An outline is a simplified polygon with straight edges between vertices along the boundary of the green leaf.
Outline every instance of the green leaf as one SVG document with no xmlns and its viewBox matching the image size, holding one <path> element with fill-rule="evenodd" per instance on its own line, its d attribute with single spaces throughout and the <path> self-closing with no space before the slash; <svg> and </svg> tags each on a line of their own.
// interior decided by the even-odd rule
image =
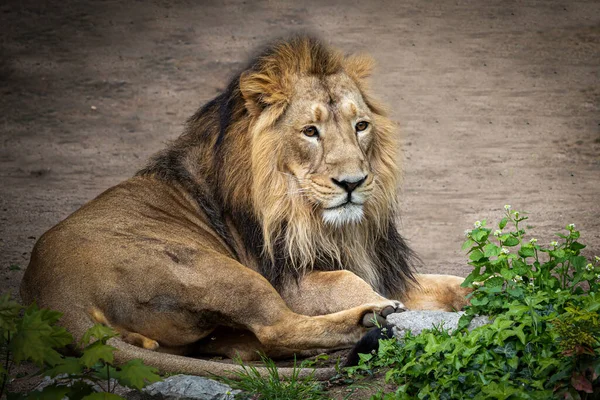
<svg viewBox="0 0 600 400">
<path fill-rule="evenodd" d="M 471 322 L 474 317 L 474 315 L 466 313 L 459 318 L 459 320 L 457 330 L 461 330 L 469 326 Z"/>
<path fill-rule="evenodd" d="M 469 258 L 473 261 L 478 261 L 484 258 L 484 254 L 481 250 L 477 249 L 476 249 L 470 254 Z"/>
<path fill-rule="evenodd" d="M 23 307 L 15 301 L 11 299 L 10 293 L 9 295 L 8 293 L 0 297 L 0 330 L 4 332 L 6 331 L 10 332 L 14 332 L 16 328 L 16 321 Z"/>
<path fill-rule="evenodd" d="M 489 236 L 490 230 L 485 228 L 480 228 L 473 230 L 471 234 L 472 239 L 480 243 L 484 242 L 487 238 Z"/>
<path fill-rule="evenodd" d="M 483 374 L 479 371 L 477 371 L 477 373 L 480 379 L 483 384 L 483 385 L 487 385 L 491 382 L 488 379 L 487 380 L 484 374 Z"/>
<path fill-rule="evenodd" d="M 97 324 L 90 328 L 89 328 L 83 336 L 80 343 L 83 345 L 88 345 L 93 338 L 100 341 L 104 343 L 109 339 L 118 335 L 118 333 L 111 328 L 107 326 L 101 324 Z"/>
<path fill-rule="evenodd" d="M 488 244 L 484 246 L 484 256 L 489 258 L 492 257 L 496 257 L 500 254 L 502 249 L 498 246 L 492 243 L 488 243 Z"/>
<path fill-rule="evenodd" d="M 359 358 L 362 363 L 366 363 L 372 359 L 373 357 L 373 355 L 369 353 L 364 353 L 366 354 L 360 353 L 359 354 Z"/>
<path fill-rule="evenodd" d="M 556 249 L 558 250 L 549 251 L 549 254 L 554 257 L 560 259 L 565 257 L 565 251 L 561 249 Z"/>
<path fill-rule="evenodd" d="M 45 371 L 43 374 L 52 378 L 62 374 L 75 375 L 80 374 L 83 370 L 78 358 L 69 357 L 64 358 L 57 364 L 52 368 Z"/>
<path fill-rule="evenodd" d="M 57 311 L 52 310 L 43 308 L 39 309 L 35 303 L 27 307 L 26 313 L 38 313 L 41 315 L 41 319 L 51 325 L 55 324 L 59 321 L 62 316 L 62 313 Z"/>
<path fill-rule="evenodd" d="M 505 281 L 504 278 L 496 276 L 485 281 L 485 286 L 488 287 L 492 288 L 493 287 L 502 287 Z"/>
<path fill-rule="evenodd" d="M 550 377 L 549 382 L 551 384 L 556 382 L 559 381 L 563 380 L 571 375 L 571 369 L 569 368 L 565 368 L 563 369 L 559 369 L 559 371 Z"/>
<path fill-rule="evenodd" d="M 54 325 L 58 320 L 62 314 L 57 312 L 43 309 L 38 310 L 36 306 L 30 306 L 25 312 L 22 318 L 17 322 L 17 330 L 10 344 L 14 359 L 16 363 L 26 360 L 30 360 L 40 366 L 46 363 L 53 366 L 61 362 L 62 358 L 60 354 L 55 350 L 63 347 L 72 342 L 72 336 L 63 328 Z"/>
<path fill-rule="evenodd" d="M 80 361 L 85 367 L 90 368 L 101 360 L 108 363 L 112 363 L 114 360 L 114 354 L 113 354 L 116 349 L 112 346 L 104 344 L 99 341 L 93 343 L 85 348 L 81 357 Z"/>
<path fill-rule="evenodd" d="M 506 268 L 501 268 L 500 275 L 501 273 L 502 277 L 506 279 L 506 280 L 510 280 L 514 278 L 515 274 L 513 270 Z"/>
<path fill-rule="evenodd" d="M 515 356 L 507 360 L 507 363 L 511 368 L 516 370 L 519 364 L 519 358 Z"/>
<path fill-rule="evenodd" d="M 124 398 L 118 395 L 112 393 L 102 392 L 97 392 L 88 395 L 82 398 L 82 400 L 120 400 L 124 399 Z"/>
<path fill-rule="evenodd" d="M 513 332 L 514 330 L 515 334 L 519 339 L 524 346 L 526 343 L 526 337 L 524 331 L 523 332 L 524 326 L 522 325 L 518 325 L 513 327 Z"/>
<path fill-rule="evenodd" d="M 522 326 L 520 330 L 516 328 L 503 330 L 498 333 L 499 341 L 504 342 L 509 338 L 513 336 L 514 336 L 518 337 L 520 341 L 524 344 L 525 344 L 525 334 L 523 333 Z"/>
<path fill-rule="evenodd" d="M 434 353 L 439 351 L 441 346 L 439 345 L 438 338 L 434 335 L 436 334 L 428 333 L 430 334 L 426 334 L 427 342 L 426 346 L 425 347 L 425 352 L 428 353 Z"/>
<path fill-rule="evenodd" d="M 529 266 L 527 264 L 520 260 L 515 259 L 512 263 L 513 268 L 513 272 L 518 275 L 524 276 L 528 274 L 531 270 Z"/>
<path fill-rule="evenodd" d="M 557 367 L 561 365 L 561 361 L 560 359 L 552 358 L 544 358 L 546 359 L 541 359 L 539 362 L 539 368 L 540 372 L 545 370 L 546 368 L 551 367 Z"/>
<path fill-rule="evenodd" d="M 481 277 L 480 272 L 479 274 L 480 268 L 481 267 L 476 267 L 465 279 L 461 285 L 461 287 L 470 287 L 470 285 Z"/>
<path fill-rule="evenodd" d="M 518 253 L 521 257 L 525 258 L 530 257 L 534 257 L 535 255 L 535 251 L 533 247 L 529 245 L 525 245 L 523 246 L 522 246 Z"/>
<path fill-rule="evenodd" d="M 575 241 L 576 242 L 571 243 L 570 247 L 572 250 L 577 252 L 578 251 L 586 247 L 587 246 L 580 243 Z"/>
<path fill-rule="evenodd" d="M 511 287 L 507 288 L 507 292 L 513 297 L 518 298 L 522 298 L 523 294 L 524 296 L 524 291 L 522 287 L 518 286 L 513 286 L 515 287 Z"/>
<path fill-rule="evenodd" d="M 582 256 L 573 256 L 569 257 L 569 259 L 570 263 L 571 261 L 572 266 L 578 270 L 582 270 L 586 267 L 587 261 L 586 257 Z"/>
<path fill-rule="evenodd" d="M 509 398 L 514 395 L 519 394 L 520 390 L 512 386 L 510 382 L 490 382 L 489 384 L 482 386 L 482 394 L 487 395 L 483 398 L 491 398 L 499 400 L 505 400 Z"/>
<path fill-rule="evenodd" d="M 509 218 L 506 217 L 502 218 L 502 219 L 499 224 L 499 228 L 500 230 L 504 229 L 507 224 L 508 220 L 508 219 Z"/>
<path fill-rule="evenodd" d="M 81 380 L 77 380 L 71 385 L 71 389 L 67 397 L 72 400 L 81 399 L 88 395 L 96 392 L 91 384 L 87 382 Z"/>
<path fill-rule="evenodd" d="M 467 239 L 463 244 L 462 246 L 462 250 L 465 251 L 469 249 L 474 245 L 476 244 L 473 240 L 469 239 Z"/>
<path fill-rule="evenodd" d="M 505 329 L 513 325 L 513 321 L 509 320 L 505 318 L 496 318 L 493 323 L 492 326 L 498 331 L 504 330 Z"/>
<path fill-rule="evenodd" d="M 27 394 L 26 399 L 29 400 L 52 400 L 61 399 L 65 397 L 70 392 L 70 388 L 65 385 L 53 385 L 45 387 L 42 391 L 33 391 Z"/>
<path fill-rule="evenodd" d="M 513 342 L 509 342 L 502 346 L 497 346 L 492 350 L 496 353 L 505 355 L 506 358 L 512 358 L 516 356 L 517 352 L 516 348 Z M 503 336 L 504 332 L 502 331 L 498 333 L 502 341 L 504 341 L 506 337 L 510 337 L 510 335 L 506 336 Z"/>
<path fill-rule="evenodd" d="M 509 238 L 513 236 L 509 233 L 507 233 L 500 235 L 498 238 L 499 240 L 503 242 L 507 240 Z"/>
<path fill-rule="evenodd" d="M 518 245 L 520 243 L 519 239 L 511 235 L 512 236 L 507 237 L 506 240 L 503 240 L 502 243 L 504 246 L 511 247 Z"/>
<path fill-rule="evenodd" d="M 106 364 L 104 365 L 98 365 L 94 368 L 95 370 L 93 375 L 97 378 L 104 381 L 108 380 L 109 378 L 113 379 L 114 378 L 115 380 L 118 374 L 119 373 L 117 368 L 112 366 L 113 365 Z M 107 369 L 108 366 L 108 371 Z"/>
<path fill-rule="evenodd" d="M 471 304 L 474 306 L 481 306 L 485 305 L 489 303 L 489 298 L 487 297 L 483 297 L 479 298 L 473 297 L 471 300 Z"/>
</svg>

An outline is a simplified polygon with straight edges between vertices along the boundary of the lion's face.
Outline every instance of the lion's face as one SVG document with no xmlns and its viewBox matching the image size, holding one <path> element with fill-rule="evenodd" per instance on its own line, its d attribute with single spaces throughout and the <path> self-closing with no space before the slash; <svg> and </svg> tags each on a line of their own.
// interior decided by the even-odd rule
<svg viewBox="0 0 600 400">
<path fill-rule="evenodd" d="M 367 79 L 371 73 L 373 62 L 368 56 L 354 55 L 345 56 L 310 39 L 300 39 L 279 45 L 262 56 L 239 76 L 239 89 L 249 121 L 231 127 L 230 137 L 244 138 L 244 132 L 248 132 L 248 141 L 230 156 L 230 161 L 239 160 L 235 165 L 245 165 L 245 169 L 232 168 L 230 177 L 250 176 L 248 180 L 238 182 L 232 199 L 249 198 L 252 209 L 260 223 L 264 240 L 264 252 L 274 260 L 276 245 L 282 245 L 294 267 L 298 269 L 313 267 L 317 259 L 339 260 L 339 264 L 365 270 L 360 275 L 375 284 L 377 279 L 370 269 L 376 238 L 386 236 L 397 209 L 397 184 L 399 180 L 398 146 L 395 125 L 386 115 L 385 110 L 369 95 Z M 250 152 L 250 163 L 244 163 L 243 155 Z M 235 206 L 244 207 L 238 200 Z"/>
<path fill-rule="evenodd" d="M 296 186 L 297 195 L 301 196 L 316 212 L 321 214 L 325 223 L 336 225 L 359 222 L 363 217 L 363 208 L 371 196 L 375 177 L 369 161 L 369 151 L 375 126 L 374 119 L 359 90 L 350 77 L 343 72 L 320 79 L 313 77 L 304 77 L 298 80 L 294 96 L 285 113 L 277 123 L 274 130 L 280 133 L 284 142 L 281 167 L 294 178 L 292 184 Z"/>
</svg>

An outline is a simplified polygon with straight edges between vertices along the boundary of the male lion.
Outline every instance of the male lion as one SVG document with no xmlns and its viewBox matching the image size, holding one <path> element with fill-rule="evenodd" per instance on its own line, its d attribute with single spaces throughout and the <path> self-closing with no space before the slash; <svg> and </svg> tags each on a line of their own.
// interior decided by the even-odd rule
<svg viewBox="0 0 600 400">
<path fill-rule="evenodd" d="M 121 360 L 137 358 L 166 370 L 194 373 L 221 372 L 213 363 L 181 355 L 218 355 L 254 358 L 258 349 L 273 358 L 320 349 L 351 348 L 378 320 L 383 321 L 389 313 L 405 309 L 460 309 L 465 303 L 465 290 L 460 288 L 461 277 L 412 274 L 411 253 L 395 226 L 399 172 L 396 128 L 366 90 L 365 79 L 370 73 L 372 61 L 364 56 L 346 56 L 309 37 L 297 37 L 270 47 L 228 85 L 227 90 L 200 109 L 188 122 L 185 132 L 132 178 L 104 192 L 42 236 L 35 247 L 21 287 L 22 300 L 63 312 L 62 323 L 77 339 L 97 321 L 110 326 L 121 334 L 115 343 Z"/>
</svg>

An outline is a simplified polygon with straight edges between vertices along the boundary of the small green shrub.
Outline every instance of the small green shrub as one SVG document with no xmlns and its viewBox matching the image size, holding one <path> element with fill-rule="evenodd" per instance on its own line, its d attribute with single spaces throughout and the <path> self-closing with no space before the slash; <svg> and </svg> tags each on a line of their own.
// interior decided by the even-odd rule
<svg viewBox="0 0 600 400">
<path fill-rule="evenodd" d="M 578 241 L 580 235 L 573 224 L 567 225 L 565 233 L 557 234 L 559 241 L 552 241 L 549 246 L 540 246 L 535 238 L 525 240 L 526 233 L 521 224 L 527 217 L 505 205 L 505 214 L 495 231 L 486 227 L 486 221 L 477 221 L 473 230 L 467 231 L 463 249 L 468 251 L 472 271 L 463 285 L 474 285 L 475 289 L 457 330 L 451 333 L 441 327 L 423 332 L 417 336 L 407 335 L 401 342 L 394 339 L 380 341 L 379 353 L 361 355 L 361 364 L 346 371 L 353 376 L 376 368 L 387 369 L 386 382 L 398 384 L 396 392 L 376 394 L 375 399 L 546 399 L 550 398 L 573 399 L 599 398 L 600 392 L 600 257 L 591 264 L 579 253 L 585 246 Z M 469 332 L 466 327 L 475 315 L 490 315 L 494 322 Z"/>
<path fill-rule="evenodd" d="M 4 394 L 14 366 L 26 361 L 32 362 L 40 368 L 39 375 L 54 378 L 54 382 L 40 391 L 34 391 L 28 394 L 14 393 L 6 393 L 8 399 L 24 398 L 29 399 L 59 399 L 63 398 L 92 400 L 101 399 L 117 399 L 122 398 L 113 393 L 116 385 L 111 383 L 111 379 L 115 379 L 118 384 L 132 388 L 141 389 L 148 383 L 156 382 L 161 379 L 156 373 L 155 369 L 144 365 L 141 360 L 133 360 L 119 366 L 113 365 L 115 348 L 107 344 L 107 340 L 118 335 L 111 328 L 97 324 L 86 332 L 80 344 L 82 348 L 80 357 L 65 357 L 58 351 L 73 343 L 73 338 L 66 330 L 56 324 L 61 317 L 61 313 L 45 309 L 39 309 L 34 305 L 25 308 L 13 300 L 7 295 L 0 297 L 0 397 Z"/>
<path fill-rule="evenodd" d="M 305 368 L 310 368 L 314 366 L 314 362 L 302 363 L 299 366 L 294 359 L 293 374 L 288 378 L 284 378 L 280 376 L 278 369 L 273 360 L 272 360 L 261 354 L 261 360 L 269 375 L 263 378 L 257 368 L 251 365 L 246 365 L 239 359 L 235 361 L 241 366 L 242 370 L 233 374 L 237 377 L 233 379 L 220 377 L 219 379 L 233 388 L 241 390 L 245 393 L 238 395 L 238 398 L 244 398 L 272 400 L 316 400 L 327 399 L 326 393 L 322 385 L 314 379 L 313 373 L 303 378 L 299 376 L 301 370 Z"/>
</svg>

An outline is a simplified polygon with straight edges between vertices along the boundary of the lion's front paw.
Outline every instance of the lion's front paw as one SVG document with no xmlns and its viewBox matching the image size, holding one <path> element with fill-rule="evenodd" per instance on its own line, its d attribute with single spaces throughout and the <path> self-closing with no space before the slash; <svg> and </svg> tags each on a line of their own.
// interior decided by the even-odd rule
<svg viewBox="0 0 600 400">
<path fill-rule="evenodd" d="M 397 313 L 402 312 L 407 310 L 403 303 L 393 300 L 389 300 L 382 304 L 368 305 L 366 307 L 370 308 L 363 316 L 361 322 L 362 327 L 371 328 L 378 326 L 382 326 L 385 325 L 387 316 L 393 313 Z"/>
</svg>

